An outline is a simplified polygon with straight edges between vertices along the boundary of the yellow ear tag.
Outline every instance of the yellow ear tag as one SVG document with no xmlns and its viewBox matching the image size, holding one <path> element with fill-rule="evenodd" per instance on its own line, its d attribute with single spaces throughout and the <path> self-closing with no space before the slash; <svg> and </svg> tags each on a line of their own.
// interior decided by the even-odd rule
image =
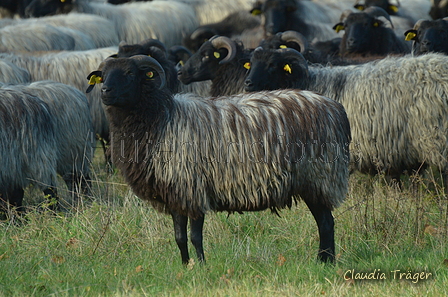
<svg viewBox="0 0 448 297">
<path fill-rule="evenodd" d="M 288 47 L 285 45 L 281 45 L 280 44 L 279 48 L 283 49 Z"/>
<path fill-rule="evenodd" d="M 373 25 L 374 27 L 378 27 L 379 25 L 379 23 L 378 22 L 374 22 Z"/>
<path fill-rule="evenodd" d="M 220 59 L 220 55 L 219 52 L 214 52 L 214 57 L 218 59 L 219 57 Z"/>
<path fill-rule="evenodd" d="M 337 32 L 335 33 L 339 33 L 340 31 L 345 29 L 346 28 L 342 25 L 338 25 L 333 29 Z"/>
<path fill-rule="evenodd" d="M 146 76 L 151 79 L 152 77 L 153 79 L 154 73 L 151 71 L 150 71 L 146 73 Z"/>
<path fill-rule="evenodd" d="M 358 5 L 360 4 L 356 5 L 355 4 L 355 8 L 361 11 L 362 11 L 366 8 L 365 7 L 364 5 Z"/>
<path fill-rule="evenodd" d="M 257 16 L 255 15 L 260 15 L 262 13 L 261 10 L 257 9 L 253 9 L 255 10 L 252 10 L 251 14 Z"/>
<path fill-rule="evenodd" d="M 290 64 L 286 64 L 283 69 L 287 72 L 291 74 L 292 70 L 290 66 L 288 65 Z"/>
<path fill-rule="evenodd" d="M 178 62 L 180 66 L 184 66 L 184 64 L 183 60 L 181 60 Z"/>
<path fill-rule="evenodd" d="M 102 78 L 98 76 L 94 75 L 92 75 L 89 80 L 88 84 L 90 85 L 94 85 L 98 83 L 101 83 L 102 82 Z"/>
<path fill-rule="evenodd" d="M 390 4 L 389 9 L 395 13 L 399 12 L 398 11 L 398 7 L 395 5 L 391 5 Z"/>
<path fill-rule="evenodd" d="M 405 39 L 407 41 L 415 40 L 413 39 L 416 37 L 416 33 L 412 32 L 410 32 L 406 34 Z"/>
<path fill-rule="evenodd" d="M 65 1 L 66 0 L 61 0 L 61 3 L 64 3 Z"/>
<path fill-rule="evenodd" d="M 251 66 L 250 62 L 246 62 L 243 67 L 249 70 L 251 67 Z"/>
</svg>

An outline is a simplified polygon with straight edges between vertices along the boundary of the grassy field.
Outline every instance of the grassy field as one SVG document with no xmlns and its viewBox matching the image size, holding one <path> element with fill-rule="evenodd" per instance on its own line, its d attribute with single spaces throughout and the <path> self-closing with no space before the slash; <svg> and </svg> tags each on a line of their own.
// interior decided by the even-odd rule
<svg viewBox="0 0 448 297">
<path fill-rule="evenodd" d="M 350 178 L 350 191 L 345 203 L 335 211 L 337 262 L 335 266 L 316 263 L 318 243 L 317 226 L 305 204 L 300 203 L 291 209 L 280 212 L 280 217 L 268 212 L 238 214 L 229 216 L 225 213 L 210 214 L 206 217 L 204 235 L 206 265 L 201 265 L 192 261 L 186 268 L 180 263 L 180 256 L 174 239 L 171 218 L 157 212 L 133 195 L 118 174 L 105 171 L 103 156 L 98 152 L 94 166 L 92 198 L 76 211 L 71 210 L 55 214 L 39 210 L 38 205 L 42 200 L 41 194 L 31 189 L 26 192 L 27 215 L 20 221 L 3 220 L 0 224 L 0 296 L 418 296 L 448 296 L 448 203 L 431 172 L 416 180 L 412 179 L 417 186 L 410 187 L 410 178 L 401 190 L 387 184 L 382 176 L 371 178 L 356 174 Z M 60 186 L 61 197 L 70 197 Z M 371 280 L 360 280 L 363 276 Z"/>
</svg>

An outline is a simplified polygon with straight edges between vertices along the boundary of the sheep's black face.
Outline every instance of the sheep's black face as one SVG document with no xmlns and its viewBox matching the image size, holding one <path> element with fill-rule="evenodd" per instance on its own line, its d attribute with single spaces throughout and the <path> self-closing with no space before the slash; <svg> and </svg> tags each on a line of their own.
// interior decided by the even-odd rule
<svg viewBox="0 0 448 297">
<path fill-rule="evenodd" d="M 123 59 L 119 58 L 110 60 L 106 63 L 102 70 L 102 76 L 103 84 L 101 90 L 101 96 L 102 100 L 105 105 L 114 106 L 124 108 L 133 108 L 139 101 L 141 91 L 144 86 L 147 89 L 156 88 L 160 84 L 157 72 L 152 69 L 147 67 L 143 68 L 138 67 L 136 63 L 130 59 Z"/>
<path fill-rule="evenodd" d="M 200 81 L 210 80 L 214 79 L 215 75 L 219 68 L 219 62 L 225 58 L 228 54 L 228 50 L 223 48 L 217 49 L 212 46 L 210 42 L 205 42 L 197 52 L 190 57 L 184 65 L 178 72 L 178 79 L 184 84 L 189 84 L 193 82 Z"/>
<path fill-rule="evenodd" d="M 25 15 L 28 17 L 39 17 L 58 14 L 70 12 L 73 8 L 72 0 L 67 0 L 63 1 L 59 0 L 32 0 L 25 10 Z"/>
<path fill-rule="evenodd" d="M 268 0 L 263 3 L 261 9 L 264 15 L 265 19 L 264 26 L 265 30 L 265 34 L 268 36 L 287 30 L 287 22 L 290 18 L 289 14 L 294 12 L 297 9 L 295 1 L 287 0 L 279 1 L 281 0 Z"/>
<path fill-rule="evenodd" d="M 370 16 L 365 13 L 351 13 L 347 18 L 344 24 L 345 29 L 345 33 L 342 42 L 344 42 L 345 48 L 346 53 L 362 53 L 369 52 L 372 47 L 371 40 L 373 40 L 376 35 L 382 32 L 375 32 L 375 28 L 382 27 L 383 23 L 376 19 Z"/>
<path fill-rule="evenodd" d="M 302 88 L 307 80 L 308 76 L 308 70 L 303 57 L 297 52 L 293 55 L 274 50 L 255 50 L 251 59 L 249 73 L 245 82 L 245 91 L 249 92 L 265 90 L 271 90 L 291 88 Z"/>
<path fill-rule="evenodd" d="M 439 52 L 443 53 L 448 54 L 448 22 L 441 19 L 433 21 L 423 21 L 420 25 L 417 31 L 417 35 L 415 39 L 415 54 L 423 54 L 429 52 Z"/>
</svg>

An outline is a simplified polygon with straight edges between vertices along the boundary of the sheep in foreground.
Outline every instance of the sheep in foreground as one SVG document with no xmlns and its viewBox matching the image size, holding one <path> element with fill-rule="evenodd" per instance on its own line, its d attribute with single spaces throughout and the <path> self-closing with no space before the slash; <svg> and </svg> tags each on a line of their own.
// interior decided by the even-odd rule
<svg viewBox="0 0 448 297">
<path fill-rule="evenodd" d="M 323 261 L 334 261 L 334 223 L 331 211 L 342 203 L 347 192 L 350 127 L 343 107 L 335 101 L 311 92 L 292 90 L 243 94 L 229 97 L 205 98 L 192 94 L 177 94 L 173 96 L 165 86 L 164 68 L 154 59 L 146 56 L 134 56 L 130 58 L 108 59 L 88 78 L 102 80 L 102 98 L 114 137 L 110 147 L 113 162 L 121 172 L 137 196 L 148 201 L 157 209 L 172 214 L 176 241 L 180 250 L 183 263 L 190 261 L 187 246 L 187 220 L 191 220 L 191 239 L 200 261 L 204 261 L 202 231 L 205 214 L 212 211 L 242 212 L 270 209 L 274 211 L 291 206 L 300 196 L 311 210 L 319 228 L 320 242 L 318 258 Z"/>
<path fill-rule="evenodd" d="M 37 97 L 19 91 L 0 89 L 0 190 L 3 207 L 8 208 L 7 201 L 19 211 L 23 210 L 22 205 L 24 190 L 28 185 L 33 184 L 44 192 L 48 198 L 56 198 L 55 188 L 57 180 L 56 169 L 57 151 L 54 122 L 48 105 Z"/>
<path fill-rule="evenodd" d="M 403 171 L 417 170 L 425 163 L 436 166 L 445 176 L 445 187 L 447 184 L 446 176 L 448 147 L 448 121 L 446 116 L 448 109 L 448 57 L 440 54 L 428 54 L 421 56 L 390 57 L 360 65 L 329 67 L 310 67 L 300 53 L 292 49 L 270 50 L 256 49 L 251 59 L 251 66 L 246 83 L 246 91 L 253 91 L 295 88 L 314 91 L 334 99 L 345 107 L 350 121 L 353 141 L 351 145 L 352 157 L 351 168 L 364 173 L 373 174 L 382 172 L 398 180 Z"/>
<path fill-rule="evenodd" d="M 47 15 L 74 12 L 99 15 L 113 22 L 120 41 L 123 40 L 129 43 L 137 43 L 147 38 L 159 39 L 169 47 L 181 43 L 183 37 L 194 30 L 199 25 L 194 11 L 192 7 L 184 3 L 173 1 L 132 2 L 119 5 L 114 5 L 106 3 L 100 3 L 90 2 L 86 0 L 71 1 L 49 0 L 33 0 L 27 7 L 26 11 L 30 16 L 39 17 Z"/>
<path fill-rule="evenodd" d="M 86 96 L 80 90 L 68 85 L 52 81 L 40 81 L 25 85 L 14 85 L 4 86 L 3 89 L 8 90 L 15 90 L 38 97 L 46 103 L 54 124 L 57 154 L 56 163 L 56 168 L 57 172 L 64 180 L 70 192 L 74 194 L 75 199 L 79 198 L 79 194 L 89 194 L 90 186 L 90 163 L 93 157 L 95 137 L 89 107 Z"/>
<path fill-rule="evenodd" d="M 84 51 L 66 51 L 46 53 L 39 56 L 33 56 L 22 54 L 0 54 L 0 60 L 8 61 L 27 70 L 31 75 L 31 81 L 51 80 L 63 83 L 74 87 L 83 92 L 85 91 L 85 74 L 90 72 L 98 67 L 103 60 L 109 56 L 117 53 L 117 47 L 102 48 Z M 91 93 L 87 94 L 92 119 L 96 135 L 107 144 L 109 140 L 109 124 L 105 115 L 100 96 L 100 91 L 94 89 Z"/>
</svg>

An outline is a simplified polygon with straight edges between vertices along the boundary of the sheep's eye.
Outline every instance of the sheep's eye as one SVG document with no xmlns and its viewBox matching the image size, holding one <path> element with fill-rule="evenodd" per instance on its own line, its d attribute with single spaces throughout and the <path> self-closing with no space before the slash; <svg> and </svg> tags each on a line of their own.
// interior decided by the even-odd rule
<svg viewBox="0 0 448 297">
<path fill-rule="evenodd" d="M 373 25 L 373 27 L 378 27 L 379 25 L 379 23 L 378 22 L 374 22 Z"/>
<path fill-rule="evenodd" d="M 154 77 L 154 73 L 151 71 L 150 71 L 146 73 L 146 76 L 151 79 Z"/>
</svg>

